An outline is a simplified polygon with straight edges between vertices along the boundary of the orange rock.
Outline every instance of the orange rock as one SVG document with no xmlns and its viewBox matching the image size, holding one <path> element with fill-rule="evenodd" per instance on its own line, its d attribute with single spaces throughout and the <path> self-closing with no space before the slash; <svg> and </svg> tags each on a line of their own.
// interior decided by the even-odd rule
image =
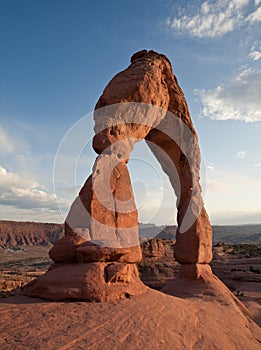
<svg viewBox="0 0 261 350">
<path fill-rule="evenodd" d="M 200 154 L 197 136 L 192 123 L 185 98 L 176 78 L 173 74 L 171 64 L 165 56 L 152 51 L 142 50 L 132 56 L 130 66 L 111 80 L 96 104 L 94 116 L 96 134 L 93 139 L 93 147 L 100 156 L 96 160 L 93 170 L 92 177 L 84 186 L 79 195 L 81 202 L 92 218 L 87 223 L 92 239 L 104 239 L 118 242 L 123 246 L 136 245 L 138 241 L 137 236 L 138 220 L 129 177 L 127 167 L 125 163 L 135 143 L 144 138 L 169 177 L 174 190 L 177 196 L 178 220 L 177 240 L 175 250 L 175 257 L 181 264 L 196 263 L 209 263 L 212 258 L 212 232 L 210 223 L 203 204 L 199 182 Z M 138 106 L 126 106 L 126 102 L 147 104 L 140 111 Z M 130 123 L 129 118 L 133 112 L 135 116 L 135 123 Z M 155 111 L 155 106 L 161 107 L 163 112 Z M 122 210 L 124 203 L 128 210 Z M 188 137 L 189 145 L 185 145 Z M 121 163 L 120 158 L 125 159 Z"/>
<path fill-rule="evenodd" d="M 197 136 L 192 123 L 184 95 L 172 71 L 171 64 L 165 56 L 152 51 L 142 50 L 132 56 L 130 66 L 111 80 L 96 104 L 94 116 L 95 121 L 93 147 L 98 154 L 92 172 L 72 205 L 65 224 L 65 237 L 51 249 L 50 256 L 56 262 L 83 262 L 79 264 L 69 264 L 51 269 L 27 290 L 29 294 L 59 300 L 73 297 L 83 299 L 104 301 L 133 293 L 142 285 L 134 264 L 126 264 L 141 261 L 138 232 L 138 216 L 128 171 L 126 164 L 135 143 L 144 139 L 158 160 L 164 172 L 168 175 L 173 188 L 177 196 L 178 222 L 175 251 L 175 256 L 178 262 L 186 265 L 180 270 L 184 278 L 197 279 L 207 271 L 211 276 L 211 269 L 206 265 L 212 260 L 212 231 L 208 217 L 204 208 L 199 181 L 200 155 Z M 100 241 L 103 245 L 79 244 L 81 240 L 75 242 L 78 232 L 87 232 L 86 240 Z M 114 264 L 125 263 L 125 265 L 110 265 Z M 114 286 L 112 292 L 111 285 L 112 281 Z"/>
<path fill-rule="evenodd" d="M 82 238 L 83 237 L 77 236 L 69 236 L 67 235 L 58 240 L 49 252 L 49 255 L 52 260 L 57 263 L 66 263 L 75 262 L 77 261 L 76 252 L 76 247 L 80 244 L 81 244 L 87 241 Z"/>
<path fill-rule="evenodd" d="M 129 264 L 107 263 L 98 262 L 94 263 L 74 264 L 57 264 L 45 274 L 36 279 L 31 282 L 23 289 L 22 294 L 33 297 L 35 296 L 54 301 L 70 299 L 75 299 L 100 302 L 128 298 L 142 293 L 148 289 L 140 280 L 138 271 L 135 264 Z"/>
<path fill-rule="evenodd" d="M 177 229 L 176 236 L 176 244 L 174 252 L 177 261 L 183 264 L 194 264 L 192 263 L 208 264 L 212 259 L 212 229 L 209 222 L 208 216 L 204 208 L 203 208 L 195 223 L 185 232 L 181 233 Z"/>
<path fill-rule="evenodd" d="M 175 250 L 175 258 L 182 264 L 190 264 L 197 263 L 208 264 L 212 258 L 212 229 L 201 196 L 201 189 L 199 184 L 200 154 L 197 136 L 195 132 L 184 95 L 172 71 L 171 64 L 165 56 L 152 51 L 142 50 L 132 56 L 130 66 L 125 70 L 114 77 L 106 87 L 96 106 L 94 117 L 96 134 L 93 140 L 93 146 L 97 153 L 102 153 L 110 146 L 111 157 L 115 157 L 118 151 L 112 148 L 120 141 L 135 138 L 133 144 L 125 142 L 126 149 L 122 152 L 127 159 L 134 143 L 144 138 L 169 178 L 177 197 L 178 221 L 177 239 Z M 146 113 L 141 118 L 138 112 L 135 123 L 127 123 L 131 110 L 117 105 L 107 112 L 103 107 L 126 102 L 139 102 L 160 107 L 172 113 Z M 146 117 L 147 125 L 139 119 Z M 114 119 L 114 123 L 111 127 L 111 114 Z M 173 113 L 176 117 L 174 120 Z"/>
<path fill-rule="evenodd" d="M 207 264 L 183 264 L 185 265 L 181 265 L 180 272 L 180 277 L 183 278 L 192 279 L 190 280 L 206 279 L 212 276 L 212 272 L 211 267 Z"/>
<path fill-rule="evenodd" d="M 142 254 L 141 249 L 139 245 L 137 246 L 125 248 L 112 248 L 106 247 L 102 245 L 96 245 L 88 242 L 88 243 L 82 245 L 76 248 L 76 253 L 78 262 L 106 262 L 104 261 L 111 262 L 115 262 L 113 261 L 128 263 L 133 263 L 140 262 L 142 258 Z"/>
<path fill-rule="evenodd" d="M 112 155 L 102 155 L 97 158 L 93 168 L 93 174 L 87 180 L 73 204 L 69 213 L 66 219 L 65 234 L 72 235 L 80 228 L 85 228 L 89 230 L 90 240 L 107 240 L 107 246 L 114 247 L 129 247 L 139 245 L 138 230 L 138 215 L 135 204 L 128 170 L 125 162 L 118 162 Z M 111 168 L 111 176 L 108 178 L 108 172 Z M 115 161 L 116 167 L 110 166 Z"/>
</svg>

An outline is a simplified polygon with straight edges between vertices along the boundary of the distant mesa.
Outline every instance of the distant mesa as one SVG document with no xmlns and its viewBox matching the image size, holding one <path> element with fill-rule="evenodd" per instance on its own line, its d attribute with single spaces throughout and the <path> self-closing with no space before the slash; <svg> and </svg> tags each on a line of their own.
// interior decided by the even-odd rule
<svg viewBox="0 0 261 350">
<path fill-rule="evenodd" d="M 181 264 L 180 277 L 188 280 L 211 279 L 212 273 L 209 263 L 212 258 L 212 231 L 208 216 L 204 208 L 199 181 L 200 154 L 196 132 L 192 123 L 184 95 L 172 71 L 172 67 L 167 57 L 154 51 L 143 50 L 132 55 L 130 66 L 115 76 L 106 87 L 96 105 L 94 115 L 95 124 L 93 142 L 93 148 L 98 154 L 94 164 L 92 173 L 86 181 L 72 205 L 64 225 L 64 236 L 59 239 L 50 251 L 50 256 L 54 263 L 47 273 L 28 285 L 23 291 L 25 295 L 36 296 L 51 300 L 80 299 L 95 301 L 105 301 L 133 296 L 144 292 L 146 288 L 141 281 L 136 265 L 142 258 L 138 230 L 138 213 L 136 208 L 127 164 L 131 152 L 135 143 L 144 139 L 168 176 L 177 197 L 177 221 L 178 225 L 176 235 L 175 258 Z"/>
</svg>

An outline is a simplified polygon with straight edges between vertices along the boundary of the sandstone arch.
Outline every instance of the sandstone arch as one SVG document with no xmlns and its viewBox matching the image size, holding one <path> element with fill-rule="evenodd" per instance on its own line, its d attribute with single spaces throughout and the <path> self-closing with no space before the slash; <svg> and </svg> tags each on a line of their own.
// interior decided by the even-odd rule
<svg viewBox="0 0 261 350">
<path fill-rule="evenodd" d="M 53 246 L 50 252 L 50 256 L 56 264 L 48 273 L 27 289 L 26 294 L 40 296 L 55 300 L 73 298 L 103 301 L 141 293 L 145 288 L 140 280 L 135 263 L 142 259 L 138 233 L 138 215 L 134 200 L 127 164 L 130 153 L 135 143 L 144 139 L 160 163 L 163 170 L 168 175 L 173 188 L 177 196 L 178 226 L 176 238 L 175 257 L 181 264 L 181 277 L 196 279 L 212 273 L 208 264 L 212 258 L 212 235 L 211 226 L 203 204 L 199 180 L 200 154 L 196 132 L 193 126 L 185 98 L 176 78 L 173 74 L 171 64 L 165 56 L 152 51 L 143 50 L 132 56 L 130 66 L 111 80 L 96 104 L 94 115 L 95 125 L 95 135 L 93 139 L 93 148 L 98 154 L 92 172 L 71 207 L 65 223 L 65 236 Z M 178 172 L 179 181 L 175 178 L 173 168 Z"/>
<path fill-rule="evenodd" d="M 182 264 L 206 264 L 210 262 L 212 257 L 212 232 L 208 217 L 203 205 L 199 180 L 200 156 L 196 133 L 191 120 L 187 104 L 183 93 L 172 71 L 171 64 L 165 56 L 152 51 L 143 50 L 133 55 L 131 59 L 131 65 L 125 70 L 117 75 L 110 81 L 96 105 L 95 122 L 95 135 L 93 141 L 93 147 L 98 154 L 103 154 L 96 161 L 92 177 L 87 180 L 79 195 L 81 202 L 91 215 L 97 220 L 94 224 L 83 219 L 83 227 L 89 227 L 92 239 L 99 239 L 117 240 L 117 233 L 114 238 L 111 228 L 120 229 L 137 226 L 137 215 L 127 168 L 125 162 L 120 163 L 116 161 L 117 166 L 112 174 L 112 180 L 111 189 L 115 196 L 123 196 L 122 200 L 131 199 L 129 212 L 117 214 L 117 208 L 112 206 L 114 210 L 109 210 L 102 205 L 93 193 L 92 188 L 97 180 L 102 185 L 107 174 L 102 174 L 99 163 L 111 162 L 119 154 L 127 160 L 135 142 L 142 139 L 149 141 L 149 146 L 169 178 L 178 198 L 178 227 L 175 254 L 177 260 Z M 136 102 L 159 107 L 176 115 L 182 123 L 178 129 L 171 114 L 163 113 L 153 113 L 149 115 L 151 111 L 147 110 L 146 123 L 142 124 L 142 118 L 135 115 L 135 123 L 129 123 L 127 118 L 128 110 L 124 108 L 124 113 L 119 113 L 118 103 Z M 174 132 L 185 133 L 183 123 L 191 132 L 194 137 L 187 151 L 193 162 L 188 162 L 187 157 L 172 137 Z M 192 200 L 197 219 L 185 232 L 180 233 L 180 226 Z M 80 212 L 78 198 L 77 203 L 69 214 L 67 221 L 72 228 L 80 222 L 72 223 L 76 217 L 75 213 Z M 171 169 L 174 165 L 178 172 L 181 190 L 179 194 L 177 187 L 177 181 L 173 178 Z M 137 228 L 135 232 L 128 232 L 123 239 L 134 243 L 137 238 Z M 128 140 L 135 137 L 135 141 L 113 147 L 119 140 Z M 164 151 L 170 157 L 171 163 L 166 161 L 160 150 Z M 103 108 L 115 104 L 116 107 L 108 111 Z M 110 154 L 106 154 L 106 149 L 110 149 Z M 124 190 L 119 190 L 120 186 L 125 186 Z M 185 135 L 176 135 L 176 139 Z M 100 228 L 99 223 L 105 225 Z M 107 236 L 105 231 L 109 227 Z M 113 126 L 110 119 L 113 118 Z"/>
</svg>

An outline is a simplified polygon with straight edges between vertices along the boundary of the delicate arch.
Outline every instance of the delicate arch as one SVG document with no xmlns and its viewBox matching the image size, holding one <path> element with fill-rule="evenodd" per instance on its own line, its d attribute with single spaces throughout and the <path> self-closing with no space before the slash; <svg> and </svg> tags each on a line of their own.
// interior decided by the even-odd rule
<svg viewBox="0 0 261 350">
<path fill-rule="evenodd" d="M 212 257 L 212 235 L 211 226 L 206 212 L 203 205 L 199 181 L 200 155 L 196 133 L 191 120 L 187 104 L 183 93 L 172 71 L 171 64 L 165 56 L 152 51 L 143 50 L 132 56 L 130 66 L 111 80 L 96 104 L 94 116 L 95 122 L 95 135 L 93 139 L 93 148 L 99 155 L 95 162 L 92 174 L 87 180 L 73 204 L 66 220 L 66 235 L 74 235 L 76 227 L 88 228 L 91 239 L 101 241 L 110 246 L 138 246 L 138 216 L 134 201 L 129 174 L 126 163 L 135 142 L 145 139 L 151 150 L 160 163 L 164 172 L 168 175 L 173 188 L 177 196 L 177 218 L 178 226 L 176 238 L 175 257 L 181 264 L 206 264 L 210 262 Z M 133 111 L 128 108 L 128 103 L 142 104 L 147 106 L 144 112 L 136 113 L 134 121 L 129 118 Z M 174 165 L 179 175 L 180 190 L 176 185 L 172 169 Z M 119 210 L 119 203 L 127 201 L 129 210 L 125 211 Z M 157 107 L 162 112 L 156 113 L 152 112 L 152 107 Z M 112 196 L 103 196 L 109 189 Z M 98 192 L 106 199 L 101 202 Z M 114 108 L 108 110 L 107 106 L 117 106 Z M 192 137 L 187 143 L 189 132 Z M 192 223 L 187 227 L 184 221 Z M 181 146 L 182 141 L 184 145 L 186 153 Z M 108 168 L 111 175 L 108 181 Z M 167 162 L 163 153 L 169 157 Z M 175 122 L 173 116 L 177 116 Z M 191 220 L 194 214 L 195 220 Z"/>
</svg>

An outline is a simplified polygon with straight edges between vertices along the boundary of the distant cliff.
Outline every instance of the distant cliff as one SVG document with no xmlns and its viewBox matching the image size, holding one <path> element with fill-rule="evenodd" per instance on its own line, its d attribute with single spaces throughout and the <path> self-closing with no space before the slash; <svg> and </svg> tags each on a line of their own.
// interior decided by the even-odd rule
<svg viewBox="0 0 261 350">
<path fill-rule="evenodd" d="M 40 245 L 45 246 L 53 244 L 57 240 L 62 236 L 63 230 L 63 224 L 47 223 L 26 222 L 10 221 L 0 220 L 0 247 L 5 248 L 11 248 L 17 246 L 33 246 Z"/>
<path fill-rule="evenodd" d="M 63 235 L 63 224 L 49 223 L 24 222 L 0 220 L 0 248 L 10 248 L 18 246 L 41 246 L 51 245 Z M 261 244 L 261 225 L 239 225 L 237 226 L 212 226 L 213 230 L 213 244 L 220 242 L 224 242 L 230 244 Z M 176 226 L 158 226 L 151 224 L 139 224 L 139 232 L 141 241 L 154 237 L 160 239 L 175 240 Z"/>
</svg>

